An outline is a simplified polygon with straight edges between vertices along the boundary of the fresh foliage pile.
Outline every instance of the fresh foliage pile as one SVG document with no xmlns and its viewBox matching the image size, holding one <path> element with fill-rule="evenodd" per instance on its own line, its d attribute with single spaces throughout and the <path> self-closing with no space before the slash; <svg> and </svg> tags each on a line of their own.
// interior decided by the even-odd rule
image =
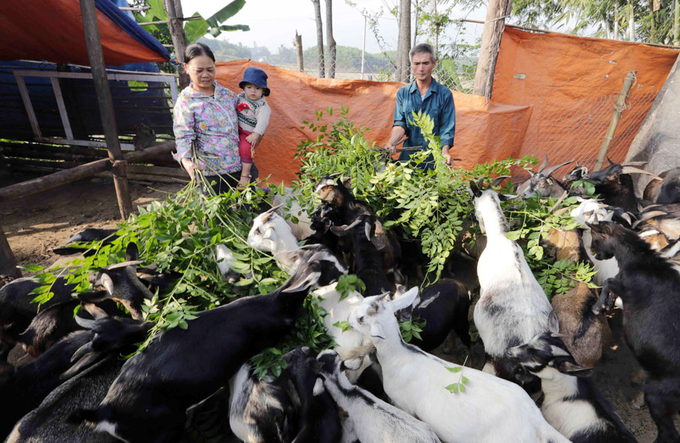
<svg viewBox="0 0 680 443">
<path fill-rule="evenodd" d="M 351 179 L 351 191 L 355 197 L 366 202 L 384 222 L 384 227 L 394 229 L 404 239 L 416 239 L 421 243 L 423 253 L 428 259 L 427 271 L 431 277 L 424 285 L 441 276 L 451 252 L 463 246 L 462 238 L 466 236 L 468 243 L 480 236 L 468 187 L 469 180 L 483 177 L 488 184 L 493 177 L 509 175 L 512 167 L 529 169 L 538 161 L 532 157 L 502 160 L 477 166 L 472 170 L 445 167 L 440 151 L 440 139 L 433 135 L 433 121 L 425 114 L 414 114 L 411 118 L 420 128 L 430 148 L 413 155 L 411 164 L 392 162 L 389 152 L 364 139 L 365 128 L 360 128 L 348 119 L 349 110 L 341 107 L 340 116 L 332 125 L 324 120 L 324 111 L 316 111 L 316 121 L 304 121 L 304 127 L 318 133 L 317 139 L 304 141 L 299 145 L 297 154 L 302 160 L 300 179 L 293 184 L 297 191 L 298 202 L 302 208 L 314 208 L 318 203 L 312 189 L 321 177 L 335 172 Z M 512 226 L 519 226 L 508 235 L 523 246 L 528 261 L 549 296 L 566 291 L 578 281 L 589 282 L 593 273 L 591 267 L 585 264 L 553 263 L 544 255 L 538 239 L 546 236 L 549 228 L 572 229 L 576 224 L 569 214 L 555 215 L 553 207 L 556 201 L 540 199 L 525 200 L 517 199 L 508 204 L 505 212 Z M 416 166 L 426 161 L 430 153 L 435 160 L 433 169 L 425 170 Z M 567 198 L 558 207 L 576 205 L 576 199 Z M 509 180 L 504 192 L 511 193 L 513 185 Z M 332 118 L 334 110 L 329 107 L 325 113 Z"/>
</svg>

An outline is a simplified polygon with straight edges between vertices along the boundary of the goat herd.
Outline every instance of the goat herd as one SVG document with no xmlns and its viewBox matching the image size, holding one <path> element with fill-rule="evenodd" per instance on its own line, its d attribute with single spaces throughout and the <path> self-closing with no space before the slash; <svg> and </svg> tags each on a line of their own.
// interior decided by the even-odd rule
<svg viewBox="0 0 680 443">
<path fill-rule="evenodd" d="M 256 217 L 246 242 L 253 247 L 270 253 L 291 278 L 269 294 L 244 297 L 195 315 L 186 329 L 173 328 L 155 337 L 144 351 L 122 362 L 118 355 L 132 353 L 153 326 L 144 320 L 142 307 L 156 290 L 172 285 L 176 277 L 140 267 L 136 244 L 128 244 L 127 261 L 101 269 L 92 279 L 96 292 L 72 296 L 73 287 L 60 277 L 53 285 L 54 296 L 37 311 L 30 292 L 41 284 L 32 278 L 17 279 L 0 288 L 0 396 L 4 406 L 0 416 L 0 432 L 10 442 L 166 442 L 186 440 L 185 427 L 192 410 L 209 398 L 229 392 L 228 423 L 235 436 L 246 442 L 616 442 L 637 441 L 589 376 L 612 338 L 605 314 L 616 306 L 623 310 L 624 339 L 645 372 L 644 401 L 658 430 L 658 442 L 680 442 L 673 420 L 680 406 L 680 275 L 673 258 L 680 248 L 680 174 L 674 169 L 650 182 L 643 199 L 636 198 L 630 173 L 641 170 L 614 164 L 593 174 L 578 166 L 560 182 L 551 175 L 566 163 L 549 169 L 546 162 L 516 191 L 521 197 L 559 197 L 571 191 L 573 182 L 593 186 L 600 199 L 584 198 L 571 213 L 581 227 L 572 231 L 551 231 L 545 241 L 558 246 L 558 257 L 594 263 L 599 295 L 582 283 L 549 301 L 529 267 L 519 244 L 507 238 L 509 227 L 500 202 L 508 197 L 470 180 L 476 218 L 487 244 L 476 259 L 479 294 L 472 316 L 487 358 L 483 371 L 449 362 L 428 353 L 441 345 L 452 330 L 470 349 L 469 316 L 471 294 L 459 280 L 444 278 L 421 291 L 400 285 L 415 278 L 409 264 L 414 258 L 364 202 L 356 200 L 337 174 L 322 178 L 314 190 L 321 199 L 303 235 L 273 207 Z M 287 368 L 277 377 L 255 375 L 251 357 L 279 342 L 291 329 L 306 298 L 311 295 L 325 311 L 324 323 L 334 348 L 317 353 L 300 346 L 282 356 Z M 426 321 L 422 332 L 408 344 L 403 341 L 398 321 L 417 317 Z M 337 285 L 339 277 L 353 272 L 365 283 L 365 291 L 342 294 Z M 10 351 L 19 342 L 35 360 L 15 368 L 6 361 Z M 232 255 L 226 246 L 217 246 L 218 266 L 227 276 Z M 113 231 L 85 230 L 75 240 L 110 238 Z"/>
</svg>

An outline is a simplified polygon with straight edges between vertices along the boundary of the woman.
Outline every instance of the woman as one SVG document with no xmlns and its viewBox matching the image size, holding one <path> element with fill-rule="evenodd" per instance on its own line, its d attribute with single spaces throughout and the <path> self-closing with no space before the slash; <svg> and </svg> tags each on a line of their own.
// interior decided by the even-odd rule
<svg viewBox="0 0 680 443">
<path fill-rule="evenodd" d="M 217 194 L 237 186 L 241 173 L 241 163 L 238 146 L 239 140 L 236 107 L 237 95 L 225 88 L 215 81 L 216 71 L 214 55 L 208 46 L 202 43 L 194 43 L 186 48 L 184 65 L 192 83 L 180 93 L 174 106 L 174 129 L 177 153 L 173 155 L 193 180 L 195 170 L 201 170 L 208 183 L 215 181 L 214 189 Z M 254 167 L 252 175 L 257 175 Z"/>
</svg>

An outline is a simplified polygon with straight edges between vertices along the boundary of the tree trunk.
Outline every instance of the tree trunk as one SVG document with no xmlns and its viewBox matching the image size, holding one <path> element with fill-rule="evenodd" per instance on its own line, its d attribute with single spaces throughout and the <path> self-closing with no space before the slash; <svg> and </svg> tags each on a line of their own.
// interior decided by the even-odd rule
<svg viewBox="0 0 680 443">
<path fill-rule="evenodd" d="M 680 0 L 674 0 L 674 15 L 673 38 L 673 44 L 680 47 Z"/>
<path fill-rule="evenodd" d="M 628 29 L 629 37 L 629 41 L 634 42 L 635 40 L 635 27 L 634 10 L 633 6 L 630 2 L 629 5 L 630 8 L 629 13 L 629 25 Z"/>
<path fill-rule="evenodd" d="M 409 68 L 410 66 L 409 53 L 411 49 L 410 43 L 411 31 L 411 17 L 410 13 L 411 5 L 411 0 L 400 0 L 399 13 L 399 28 L 397 54 L 397 60 L 396 81 L 403 82 L 409 82 Z"/>
<path fill-rule="evenodd" d="M 336 66 L 336 43 L 333 35 L 332 12 L 332 0 L 326 0 L 326 36 L 328 44 L 328 78 L 335 78 Z"/>
<path fill-rule="evenodd" d="M 187 45 L 186 37 L 181 20 L 182 14 L 181 4 L 179 0 L 163 0 L 164 7 L 168 16 L 168 28 L 172 38 L 173 44 L 178 62 L 179 84 L 181 90 L 190 85 L 190 79 L 184 67 L 185 60 L 184 56 Z"/>
<path fill-rule="evenodd" d="M 474 81 L 473 94 L 491 98 L 493 82 L 493 78 L 505 23 L 505 16 L 510 14 L 512 7 L 512 0 L 489 0 L 485 23 L 483 33 L 481 47 Z"/>
<path fill-rule="evenodd" d="M 434 16 L 436 21 L 435 28 L 435 43 L 434 47 L 435 51 L 435 55 L 439 53 L 438 48 L 438 39 L 440 31 L 439 26 L 439 21 L 437 15 L 437 1 L 433 0 L 433 8 Z"/>
<path fill-rule="evenodd" d="M 319 72 L 318 77 L 321 78 L 325 77 L 324 49 L 323 40 L 323 26 L 321 17 L 321 13 L 320 0 L 311 0 L 314 6 L 315 12 L 315 17 L 317 32 L 317 43 L 319 63 Z"/>
<path fill-rule="evenodd" d="M 618 5 L 615 6 L 614 19 L 614 40 L 618 40 L 619 38 L 619 24 L 618 9 Z"/>
<path fill-rule="evenodd" d="M 297 61 L 298 71 L 304 72 L 303 54 L 302 37 L 298 34 L 296 29 L 296 31 L 294 45 L 296 49 L 297 57 Z"/>
<path fill-rule="evenodd" d="M 414 6 L 415 13 L 415 17 L 414 24 L 415 28 L 413 34 L 413 40 L 412 47 L 416 45 L 418 33 L 419 33 L 419 20 L 420 4 L 420 0 L 415 0 L 415 8 Z"/>
</svg>

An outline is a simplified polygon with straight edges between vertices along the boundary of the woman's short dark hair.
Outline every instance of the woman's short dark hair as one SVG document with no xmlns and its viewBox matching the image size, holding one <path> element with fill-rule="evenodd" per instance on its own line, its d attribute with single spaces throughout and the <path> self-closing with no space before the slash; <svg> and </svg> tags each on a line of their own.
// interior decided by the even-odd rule
<svg viewBox="0 0 680 443">
<path fill-rule="evenodd" d="M 190 62 L 193 58 L 204 55 L 210 57 L 215 63 L 215 57 L 212 51 L 206 44 L 198 42 L 190 45 L 185 49 L 185 63 Z"/>
</svg>

